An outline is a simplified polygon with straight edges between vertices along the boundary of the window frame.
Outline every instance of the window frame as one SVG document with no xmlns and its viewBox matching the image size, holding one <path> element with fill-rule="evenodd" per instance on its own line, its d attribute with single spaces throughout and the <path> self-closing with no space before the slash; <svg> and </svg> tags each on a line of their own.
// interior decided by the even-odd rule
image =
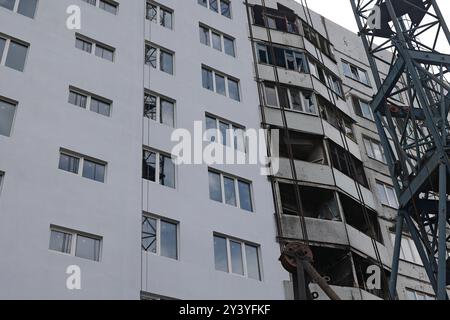
<svg viewBox="0 0 450 320">
<path fill-rule="evenodd" d="M 145 174 L 143 170 L 142 175 L 142 179 L 151 183 L 154 183 L 161 186 L 171 189 L 176 190 L 178 185 L 177 172 L 177 167 L 171 154 L 148 147 L 144 146 L 143 149 L 142 160 L 142 164 L 144 167 L 144 161 L 146 166 L 148 166 L 147 161 L 145 158 L 145 153 L 147 152 L 155 154 L 155 181 L 151 180 L 144 176 Z M 161 162 L 161 157 L 164 157 L 172 159 L 173 166 L 174 172 L 174 177 L 173 186 L 165 185 L 161 184 L 160 177 L 161 170 L 160 166 Z"/>
<path fill-rule="evenodd" d="M 143 212 L 142 216 L 141 239 L 141 251 L 157 256 L 179 261 L 180 259 L 180 222 L 175 220 L 152 214 L 147 212 Z M 176 258 L 166 256 L 162 254 L 161 245 L 162 240 L 161 237 L 161 225 L 163 222 L 176 226 Z M 151 219 L 156 220 L 156 224 L 155 245 L 156 252 L 152 252 L 149 248 L 147 250 L 143 245 L 143 228 L 145 219 Z"/>
<path fill-rule="evenodd" d="M 208 9 L 213 12 L 218 14 L 229 19 L 233 19 L 233 10 L 231 1 L 227 0 L 216 0 L 217 11 L 212 8 L 211 9 L 210 1 L 212 0 L 205 0 L 203 5 L 203 1 L 202 0 L 198 0 L 197 3 L 201 6 Z M 222 2 L 224 2 L 228 3 L 229 12 L 229 16 L 222 13 Z"/>
<path fill-rule="evenodd" d="M 383 182 L 379 180 L 376 180 L 375 183 L 376 183 L 377 191 L 377 197 L 380 202 L 383 206 L 389 207 L 394 209 L 398 209 L 399 205 L 397 197 L 395 193 L 395 191 L 394 187 Z M 383 187 L 383 191 L 386 199 L 388 203 L 383 203 L 383 201 L 380 196 L 379 193 L 380 189 L 379 191 L 378 186 Z M 391 191 L 394 196 L 395 203 L 391 203 L 391 199 L 389 198 L 389 194 L 387 190 L 388 189 L 392 190 Z"/>
<path fill-rule="evenodd" d="M 171 98 L 161 95 L 150 90 L 145 89 L 144 92 L 144 109 L 143 116 L 151 121 L 153 121 L 162 125 L 167 126 L 171 128 L 176 128 L 176 107 L 177 105 L 175 100 Z M 163 122 L 162 113 L 162 101 L 170 102 L 173 106 L 173 112 L 172 125 L 169 125 Z M 146 112 L 146 98 L 151 96 L 155 98 L 156 110 L 155 119 L 152 119 Z"/>
<path fill-rule="evenodd" d="M 70 229 L 54 225 L 50 225 L 50 234 L 48 248 L 49 252 L 55 252 L 62 255 L 69 256 L 98 263 L 102 261 L 103 245 L 103 237 L 96 235 Z M 78 237 L 83 237 L 98 241 L 99 241 L 99 246 L 98 259 L 92 259 L 81 257 L 76 255 L 76 251 L 78 239 Z M 51 238 L 52 232 L 57 232 L 66 234 L 71 235 L 71 242 L 70 249 L 68 253 L 55 250 L 50 248 Z"/>
<path fill-rule="evenodd" d="M 211 198 L 210 186 L 208 181 L 208 192 L 210 200 L 225 205 L 239 209 L 251 214 L 255 213 L 254 193 L 253 189 L 253 185 L 251 181 L 229 174 L 216 170 L 212 168 L 208 168 L 208 180 L 209 178 L 209 174 L 215 174 L 220 176 L 221 198 L 220 202 Z M 250 197 L 249 202 L 252 210 L 248 210 L 242 207 L 241 195 L 239 189 L 239 184 L 240 182 L 244 183 L 249 186 L 249 193 Z M 234 182 L 234 192 L 236 203 L 236 205 L 227 204 L 226 197 L 225 182 L 225 178 L 232 179 Z"/>
<path fill-rule="evenodd" d="M 366 155 L 371 159 L 380 162 L 384 164 L 387 164 L 386 154 L 385 156 L 384 150 L 381 144 L 381 142 L 367 136 L 363 135 L 362 137 L 363 139 L 363 143 L 365 147 L 366 151 Z M 382 159 L 378 159 L 376 155 L 375 148 L 376 150 L 375 145 L 380 151 L 380 152 Z M 368 148 L 370 145 L 370 151 Z"/>
<path fill-rule="evenodd" d="M 94 94 L 82 89 L 73 86 L 69 86 L 69 92 L 68 103 L 72 105 L 91 112 L 104 117 L 110 118 L 112 117 L 113 107 L 113 101 L 104 97 Z M 92 100 L 96 100 L 105 104 L 109 106 L 109 110 L 108 115 L 92 110 Z M 85 107 L 80 106 L 76 104 L 71 103 L 70 101 L 70 97 L 71 93 L 77 94 L 86 97 L 86 103 Z"/>
<path fill-rule="evenodd" d="M 13 107 L 14 110 L 11 123 L 10 125 L 10 129 L 8 135 L 4 135 L 0 134 L 0 137 L 9 138 L 10 138 L 13 136 L 14 128 L 16 120 L 17 112 L 19 103 L 17 101 L 1 96 L 0 97 L 0 102 L 2 102 Z"/>
<path fill-rule="evenodd" d="M 240 152 L 247 153 L 247 141 L 245 133 L 246 129 L 244 126 L 214 115 L 210 113 L 206 112 L 205 115 L 205 130 L 212 130 L 206 127 L 206 123 L 208 118 L 215 121 L 216 126 L 215 140 L 213 141 L 209 141 L 209 143 L 215 143 L 219 144 L 224 147 L 233 148 L 235 151 Z M 224 143 L 220 129 L 220 124 L 225 124 L 228 126 L 227 133 L 227 144 Z M 242 135 L 243 150 L 239 148 L 239 141 L 236 146 L 236 136 L 235 131 L 239 131 L 237 130 L 241 130 L 243 134 Z"/>
<path fill-rule="evenodd" d="M 160 71 L 170 75 L 173 76 L 175 75 L 175 54 L 176 53 L 171 50 L 162 47 L 153 43 L 146 41 L 145 46 L 145 56 L 144 65 L 149 67 Z M 163 69 L 162 60 L 163 54 L 166 54 L 170 56 L 172 61 L 171 72 L 167 72 L 167 71 Z M 155 58 L 156 64 L 154 67 L 148 58 L 147 54 L 149 50 L 150 49 L 156 50 L 156 56 Z"/>
<path fill-rule="evenodd" d="M 356 65 L 345 60 L 342 60 L 344 76 L 368 87 L 372 87 L 372 86 L 368 71 L 357 66 Z M 366 82 L 361 79 L 361 73 L 365 75 Z M 354 71 L 355 69 L 356 73 L 355 75 Z"/>
<path fill-rule="evenodd" d="M 58 163 L 58 167 L 57 165 L 58 170 L 81 177 L 88 180 L 100 183 L 107 183 L 108 163 L 102 160 L 101 160 L 74 152 L 64 148 L 60 148 L 59 152 Z M 91 162 L 104 167 L 104 172 L 103 181 L 93 179 L 84 176 L 84 162 L 86 161 Z M 78 159 L 78 168 L 77 173 L 67 170 L 60 168 L 61 155 L 63 155 Z"/>
<path fill-rule="evenodd" d="M 216 70 L 205 65 L 202 65 L 201 68 L 202 84 L 202 88 L 207 89 L 205 90 L 211 91 L 219 95 L 224 96 L 238 103 L 242 102 L 241 84 L 240 80 L 234 77 L 228 75 L 222 72 Z M 217 91 L 216 76 L 217 75 L 225 79 L 225 96 Z M 204 72 L 209 72 L 212 76 L 212 89 L 206 88 L 204 85 Z M 237 85 L 237 89 L 238 99 L 234 99 L 230 93 L 230 86 L 233 82 Z"/>
<path fill-rule="evenodd" d="M 174 10 L 164 5 L 159 4 L 158 2 L 146 0 L 146 10 L 145 19 L 152 23 L 154 23 L 165 28 L 169 30 L 174 30 Z M 164 12 L 170 13 L 171 17 L 171 22 L 169 27 L 165 24 L 163 24 L 163 22 L 161 18 L 161 14 Z M 152 6 L 156 9 L 156 13 L 155 18 L 157 19 L 150 19 L 149 14 L 148 16 L 150 6 Z"/>
<path fill-rule="evenodd" d="M 261 246 L 257 244 L 251 242 L 228 236 L 220 233 L 214 232 L 213 235 L 213 250 L 214 266 L 214 270 L 218 272 L 223 272 L 232 275 L 251 280 L 262 282 L 264 278 L 263 276 L 263 272 L 261 254 Z M 214 242 L 216 238 L 222 239 L 226 240 L 226 245 L 227 267 L 227 271 L 217 269 L 216 262 L 216 252 L 214 246 Z M 247 246 L 251 247 L 255 249 L 257 253 L 258 275 L 258 279 L 249 276 L 248 260 L 247 253 Z M 243 274 L 237 273 L 233 271 L 232 255 L 231 250 L 231 242 L 237 243 L 240 245 L 241 253 L 241 259 Z"/>
<path fill-rule="evenodd" d="M 108 62 L 114 63 L 116 59 L 116 49 L 113 47 L 104 43 L 95 40 L 83 35 L 79 33 L 75 33 L 75 48 L 87 54 L 93 55 L 103 60 L 110 61 Z M 81 41 L 87 43 L 91 45 L 90 51 L 87 51 L 81 48 L 77 47 L 77 41 Z M 109 51 L 111 54 L 111 59 L 109 59 L 103 56 L 103 53 L 102 56 L 101 56 L 97 54 L 97 47 L 104 51 Z"/>
<path fill-rule="evenodd" d="M 29 0 L 15 0 L 13 8 L 10 9 L 3 6 L 0 6 L 0 8 L 3 8 L 12 12 L 15 13 L 19 14 L 23 16 L 31 19 L 35 19 L 38 9 L 39 4 L 39 0 L 36 0 L 36 4 L 34 8 L 33 16 L 29 17 L 31 16 L 26 15 L 21 12 L 19 12 L 19 8 L 22 1 L 28 2 Z"/>
<path fill-rule="evenodd" d="M 0 54 L 0 65 L 19 72 L 24 72 L 25 68 L 27 64 L 29 53 L 30 48 L 30 44 L 28 43 L 13 37 L 11 37 L 5 34 L 0 33 L 0 39 L 4 40 L 5 44 L 4 45 L 3 50 Z M 13 68 L 12 66 L 7 65 L 7 61 L 11 46 L 11 43 L 24 47 L 26 47 L 26 51 L 24 59 L 20 69 Z"/>
<path fill-rule="evenodd" d="M 284 107 L 290 111 L 305 114 L 318 116 L 318 103 L 316 97 L 314 93 L 306 90 L 302 90 L 301 88 L 295 88 L 287 86 L 282 86 L 282 88 L 286 90 L 288 106 Z M 279 88 L 276 84 L 266 82 L 261 85 L 263 85 L 263 93 L 265 105 L 268 107 L 277 108 L 281 108 Z M 277 106 L 272 105 L 268 105 L 267 90 L 268 85 L 275 90 L 275 94 L 277 102 Z M 295 109 L 292 96 L 293 92 L 298 92 L 300 97 L 301 106 L 302 110 Z M 308 99 L 306 94 L 311 94 L 311 97 L 314 103 L 314 113 L 307 110 L 308 106 L 306 106 L 306 102 Z"/>
<path fill-rule="evenodd" d="M 228 56 L 235 58 L 236 58 L 236 40 L 235 38 L 216 29 L 212 28 L 207 25 L 200 22 L 199 27 L 200 43 L 215 50 L 223 53 Z M 221 46 L 220 50 L 214 47 L 213 40 L 213 35 L 215 34 L 220 36 L 220 46 Z M 233 54 L 230 54 L 225 51 L 227 51 L 225 45 L 225 39 L 227 39 L 231 42 L 233 50 Z M 206 43 L 202 42 L 202 37 L 201 39 L 200 31 L 207 31 L 208 35 L 208 43 Z"/>
</svg>

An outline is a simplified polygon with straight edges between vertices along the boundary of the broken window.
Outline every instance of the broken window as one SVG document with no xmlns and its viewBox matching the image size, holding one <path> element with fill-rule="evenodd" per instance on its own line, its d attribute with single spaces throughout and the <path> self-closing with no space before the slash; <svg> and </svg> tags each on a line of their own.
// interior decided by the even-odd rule
<svg viewBox="0 0 450 320">
<path fill-rule="evenodd" d="M 296 160 L 304 161 L 313 163 L 326 165 L 327 161 L 323 144 L 323 137 L 319 136 L 312 135 L 289 130 L 289 135 L 290 141 L 288 140 L 286 131 L 280 132 L 280 156 L 285 158 L 289 158 L 289 143 L 292 147 L 292 151 L 293 157 Z"/>
<path fill-rule="evenodd" d="M 349 252 L 338 248 L 316 247 L 311 247 L 314 258 L 314 266 L 320 275 L 325 278 L 329 285 L 344 287 L 354 287 L 354 278 L 352 268 L 351 256 Z"/>
<path fill-rule="evenodd" d="M 297 25 L 297 17 L 293 11 L 286 7 L 278 4 L 278 9 L 269 8 L 265 8 L 261 6 L 257 5 L 253 6 L 253 10 L 254 24 L 260 26 L 278 30 L 280 31 L 294 33 L 299 33 L 299 29 Z"/>
<path fill-rule="evenodd" d="M 349 177 L 355 180 L 364 187 L 368 188 L 368 184 L 364 169 L 363 163 L 349 152 L 340 146 L 333 142 L 329 140 L 330 153 L 333 167 Z"/>
<path fill-rule="evenodd" d="M 330 190 L 304 186 L 299 186 L 300 195 L 304 216 L 310 218 L 334 221 L 340 221 L 340 215 L 334 192 Z M 294 184 L 284 183 L 279 183 L 279 189 L 283 214 L 298 216 L 298 208 L 296 200 L 295 191 L 296 186 Z"/>
<path fill-rule="evenodd" d="M 374 237 L 375 240 L 382 244 L 383 244 L 383 240 L 380 226 L 377 213 L 367 208 L 366 209 L 368 222 L 366 220 L 363 209 L 362 204 L 343 194 L 339 194 L 345 218 L 347 224 L 351 226 L 370 237 Z"/>
</svg>

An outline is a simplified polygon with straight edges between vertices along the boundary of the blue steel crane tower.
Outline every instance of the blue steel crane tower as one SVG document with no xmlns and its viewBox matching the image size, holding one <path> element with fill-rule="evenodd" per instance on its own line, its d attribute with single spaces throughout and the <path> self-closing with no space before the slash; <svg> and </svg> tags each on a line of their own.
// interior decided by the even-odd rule
<svg viewBox="0 0 450 320">
<path fill-rule="evenodd" d="M 366 52 L 375 80 L 377 91 L 372 100 L 371 105 L 399 203 L 392 270 L 389 286 L 391 298 L 396 298 L 396 288 L 402 237 L 404 232 L 409 232 L 414 241 L 430 282 L 439 300 L 448 300 L 446 287 L 450 282 L 448 252 L 449 237 L 447 235 L 449 220 L 450 163 L 449 159 L 450 149 L 449 133 L 450 85 L 447 79 L 450 65 L 450 44 L 450 33 L 436 0 L 350 0 Z M 402 103 L 398 101 L 399 93 L 408 99 Z M 382 69 L 386 75 L 384 79 L 380 78 Z"/>
</svg>

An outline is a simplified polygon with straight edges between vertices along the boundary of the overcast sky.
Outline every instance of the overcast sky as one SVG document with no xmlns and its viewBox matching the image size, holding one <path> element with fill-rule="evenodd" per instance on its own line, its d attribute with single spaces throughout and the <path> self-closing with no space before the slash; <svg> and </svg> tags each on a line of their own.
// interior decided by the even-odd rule
<svg viewBox="0 0 450 320">
<path fill-rule="evenodd" d="M 350 0 L 307 0 L 309 8 L 315 11 L 329 19 L 351 30 L 356 32 L 357 30 L 356 24 L 352 9 Z M 443 16 L 447 18 L 447 23 L 450 27 L 450 0 L 437 0 L 438 3 L 442 12 Z M 299 0 L 296 1 L 300 2 Z"/>
</svg>

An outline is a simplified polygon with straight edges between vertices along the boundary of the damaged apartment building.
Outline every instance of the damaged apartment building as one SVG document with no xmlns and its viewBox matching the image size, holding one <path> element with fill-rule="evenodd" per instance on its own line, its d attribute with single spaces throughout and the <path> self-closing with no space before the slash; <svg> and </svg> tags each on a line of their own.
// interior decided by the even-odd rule
<svg viewBox="0 0 450 320">
<path fill-rule="evenodd" d="M 280 130 L 280 171 L 270 178 L 274 192 L 278 226 L 278 238 L 281 243 L 309 241 L 314 257 L 314 266 L 342 299 L 389 299 L 387 284 L 392 260 L 397 202 L 382 147 L 377 136 L 377 130 L 369 103 L 376 90 L 362 42 L 357 35 L 309 10 L 297 2 L 289 0 L 248 0 L 250 39 L 254 47 L 255 77 L 259 87 L 263 127 Z M 433 291 L 428 282 L 417 251 L 406 230 L 402 243 L 398 293 L 400 299 L 433 299 Z M 371 274 L 369 266 L 382 266 L 380 288 L 375 289 L 367 283 Z M 407 97 L 397 94 L 398 105 L 407 105 Z M 325 294 L 313 285 L 316 298 L 325 298 Z M 292 281 L 287 287 L 292 289 Z"/>
<path fill-rule="evenodd" d="M 12 0 L 0 2 L 0 256 L 0 299 L 18 299 L 294 299 L 295 282 L 279 261 L 283 245 L 297 241 L 308 243 L 314 255 L 313 266 L 342 299 L 385 299 L 393 252 L 393 228 L 398 206 L 369 104 L 375 89 L 363 46 L 357 35 L 303 7 L 300 2 L 292 0 Z M 279 131 L 280 170 L 269 177 L 261 175 L 261 166 L 213 165 L 175 165 L 171 152 L 176 143 L 170 139 L 174 129 L 192 129 L 200 120 L 204 129 L 216 129 L 229 147 L 240 148 L 228 131 L 262 128 Z M 412 241 L 405 229 L 398 282 L 399 299 L 433 299 L 432 290 Z M 81 9 L 82 29 L 67 29 L 65 12 L 74 5 Z M 81 269 L 81 290 L 69 290 L 66 285 L 70 265 Z M 372 287 L 368 281 L 373 266 L 380 266 L 380 287 Z M 309 285 L 315 299 L 328 299 L 316 284 Z M 407 96 L 398 95 L 398 105 L 407 104 Z"/>
</svg>

